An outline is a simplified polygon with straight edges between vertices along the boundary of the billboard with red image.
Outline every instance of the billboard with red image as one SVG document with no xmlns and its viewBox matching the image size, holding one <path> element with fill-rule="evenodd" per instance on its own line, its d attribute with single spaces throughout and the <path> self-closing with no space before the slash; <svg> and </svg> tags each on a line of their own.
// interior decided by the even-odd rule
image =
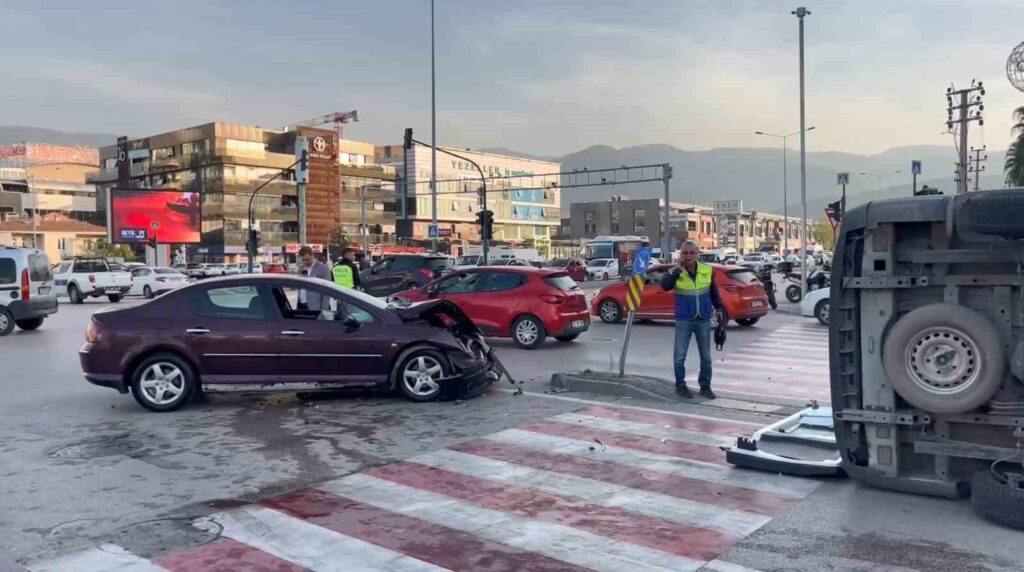
<svg viewBox="0 0 1024 572">
<path fill-rule="evenodd" d="M 114 189 L 111 193 L 110 226 L 112 243 L 143 243 L 147 242 L 155 235 L 159 244 L 182 244 L 199 243 L 201 239 L 201 201 L 198 193 L 161 189 Z"/>
</svg>

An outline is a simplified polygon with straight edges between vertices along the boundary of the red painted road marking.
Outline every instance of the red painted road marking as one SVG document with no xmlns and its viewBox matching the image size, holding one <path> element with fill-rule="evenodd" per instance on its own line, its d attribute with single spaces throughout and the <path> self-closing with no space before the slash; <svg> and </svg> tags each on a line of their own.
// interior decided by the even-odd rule
<svg viewBox="0 0 1024 572">
<path fill-rule="evenodd" d="M 288 494 L 265 501 L 264 505 L 342 534 L 378 545 L 413 558 L 454 570 L 509 571 L 572 571 L 584 569 L 556 559 L 487 540 L 475 535 L 369 505 L 321 490 L 309 489 Z"/>
<path fill-rule="evenodd" d="M 799 499 L 777 494 L 647 470 L 641 470 L 611 462 L 555 453 L 514 445 L 481 440 L 458 444 L 449 448 L 453 450 L 536 468 L 588 478 L 717 506 L 769 516 L 779 515 L 798 503 Z"/>
<path fill-rule="evenodd" d="M 707 561 L 711 560 L 737 541 L 738 537 L 696 527 L 684 525 L 615 508 L 562 497 L 527 488 L 506 485 L 418 464 L 404 462 L 370 469 L 363 474 L 452 497 L 492 509 L 510 512 L 583 530 L 609 538 L 655 549 L 685 557 Z"/>
<path fill-rule="evenodd" d="M 696 417 L 687 417 L 663 413 L 650 412 L 596 405 L 585 407 L 577 412 L 578 413 L 613 419 L 638 422 L 661 426 L 667 425 L 673 428 L 730 436 L 743 435 L 750 435 L 760 427 L 755 424 L 749 424 L 734 423 L 727 420 L 714 420 Z"/>
<path fill-rule="evenodd" d="M 211 542 L 154 558 L 154 563 L 172 572 L 302 572 L 307 569 L 250 546 L 226 537 L 222 537 Z"/>
<path fill-rule="evenodd" d="M 717 464 L 726 465 L 725 453 L 716 446 L 696 444 L 671 439 L 661 440 L 654 438 L 633 435 L 611 431 L 598 430 L 591 427 L 577 426 L 551 421 L 539 421 L 520 425 L 517 429 L 593 442 L 596 438 L 605 446 L 630 448 L 665 455 Z M 596 448 L 602 446 L 595 443 Z"/>
</svg>

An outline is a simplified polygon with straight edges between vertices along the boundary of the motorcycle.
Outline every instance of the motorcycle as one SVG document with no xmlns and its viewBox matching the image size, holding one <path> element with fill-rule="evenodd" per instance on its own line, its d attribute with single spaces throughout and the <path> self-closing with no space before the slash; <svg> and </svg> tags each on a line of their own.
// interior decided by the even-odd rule
<svg viewBox="0 0 1024 572">
<path fill-rule="evenodd" d="M 827 264 L 825 268 L 817 267 L 811 269 L 807 276 L 808 289 L 811 291 L 829 287 L 830 283 L 830 266 Z M 785 288 L 785 295 L 788 301 L 792 303 L 798 303 L 802 300 L 801 275 L 790 272 L 786 274 L 786 278 L 791 284 Z"/>
<path fill-rule="evenodd" d="M 776 290 L 776 287 L 772 279 L 772 268 L 766 264 L 758 271 L 757 276 L 762 283 L 767 296 L 770 307 L 774 310 L 777 309 L 777 302 L 775 294 Z"/>
</svg>

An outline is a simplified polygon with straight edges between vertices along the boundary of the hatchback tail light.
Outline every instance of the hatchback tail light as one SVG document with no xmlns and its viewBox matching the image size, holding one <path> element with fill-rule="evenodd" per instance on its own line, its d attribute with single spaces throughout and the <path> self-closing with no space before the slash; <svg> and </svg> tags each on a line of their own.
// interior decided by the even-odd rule
<svg viewBox="0 0 1024 572">
<path fill-rule="evenodd" d="M 87 328 L 85 338 L 86 342 L 91 343 L 98 343 L 102 338 L 104 331 L 101 325 L 95 319 L 91 319 Z"/>
<path fill-rule="evenodd" d="M 538 297 L 544 302 L 552 304 L 560 304 L 564 303 L 566 299 L 564 295 L 558 294 L 543 294 Z"/>
<path fill-rule="evenodd" d="M 30 290 L 30 286 L 29 273 L 28 269 L 22 269 L 20 287 L 21 299 L 26 302 L 29 301 L 31 293 Z"/>
<path fill-rule="evenodd" d="M 724 284 L 723 287 L 724 290 L 730 293 L 737 293 L 741 292 L 744 287 L 743 285 L 734 283 Z"/>
</svg>

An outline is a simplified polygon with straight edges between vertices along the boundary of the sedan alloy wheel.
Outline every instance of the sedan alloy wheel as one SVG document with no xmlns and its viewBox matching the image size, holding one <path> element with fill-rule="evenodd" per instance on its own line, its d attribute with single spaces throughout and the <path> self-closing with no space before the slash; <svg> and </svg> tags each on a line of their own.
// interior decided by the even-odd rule
<svg viewBox="0 0 1024 572">
<path fill-rule="evenodd" d="M 438 358 L 428 352 L 421 352 L 406 360 L 402 368 L 399 381 L 402 386 L 403 392 L 411 398 L 418 401 L 426 401 L 435 398 L 441 391 L 440 381 L 445 375 L 444 367 Z"/>
</svg>

